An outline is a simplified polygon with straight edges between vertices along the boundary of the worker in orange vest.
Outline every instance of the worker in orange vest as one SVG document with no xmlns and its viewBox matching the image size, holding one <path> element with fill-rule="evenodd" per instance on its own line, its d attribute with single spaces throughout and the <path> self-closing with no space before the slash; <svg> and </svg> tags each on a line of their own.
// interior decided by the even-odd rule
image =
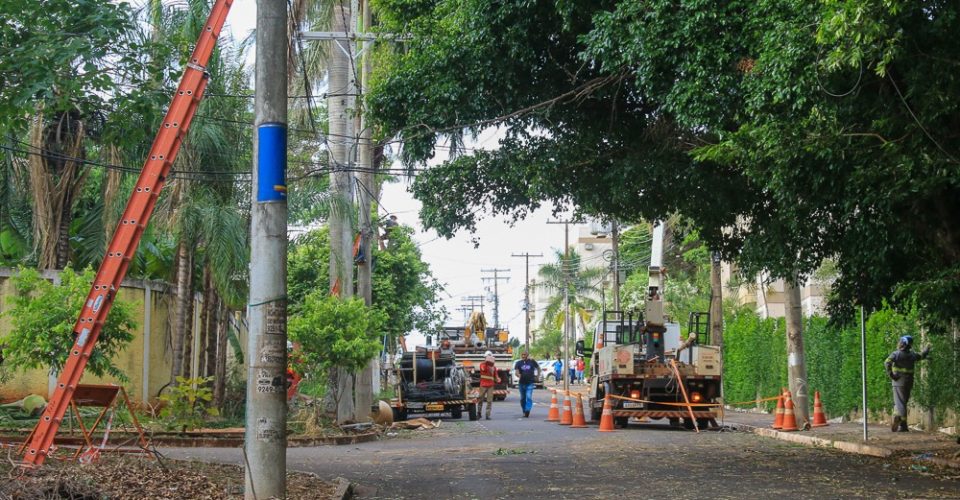
<svg viewBox="0 0 960 500">
<path fill-rule="evenodd" d="M 494 357 L 491 351 L 486 351 L 485 356 L 485 360 L 480 365 L 480 393 L 477 414 L 483 413 L 483 404 L 485 399 L 487 403 L 487 407 L 485 417 L 487 420 L 491 420 L 491 413 L 495 387 L 500 381 L 495 365 Z"/>
</svg>

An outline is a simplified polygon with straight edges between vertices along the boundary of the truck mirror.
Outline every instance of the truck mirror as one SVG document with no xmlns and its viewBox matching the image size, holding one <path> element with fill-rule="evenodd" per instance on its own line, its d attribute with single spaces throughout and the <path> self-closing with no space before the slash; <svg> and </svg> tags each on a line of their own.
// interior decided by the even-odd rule
<svg viewBox="0 0 960 500">
<path fill-rule="evenodd" d="M 582 340 L 577 340 L 575 346 L 576 355 L 579 356 L 584 356 L 584 341 Z"/>
</svg>

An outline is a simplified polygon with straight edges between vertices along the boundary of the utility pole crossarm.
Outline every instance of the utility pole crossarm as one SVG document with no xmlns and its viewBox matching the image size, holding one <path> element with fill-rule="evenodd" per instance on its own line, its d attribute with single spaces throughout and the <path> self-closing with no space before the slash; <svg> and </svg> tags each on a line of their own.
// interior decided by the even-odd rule
<svg viewBox="0 0 960 500">
<path fill-rule="evenodd" d="M 300 33 L 300 38 L 304 40 L 313 40 L 322 41 L 326 40 L 347 41 L 369 41 L 386 40 L 399 42 L 411 40 L 413 35 L 405 34 L 397 34 L 369 32 L 365 33 L 329 31 L 304 31 Z"/>
<path fill-rule="evenodd" d="M 501 280 L 509 281 L 509 277 L 503 277 L 499 276 L 499 273 L 504 272 L 509 272 L 511 269 L 499 269 L 495 268 L 493 269 L 482 269 L 481 272 L 494 274 L 493 278 L 483 277 L 482 280 L 493 280 L 494 284 L 494 327 L 499 329 L 499 303 L 498 282 Z"/>
</svg>

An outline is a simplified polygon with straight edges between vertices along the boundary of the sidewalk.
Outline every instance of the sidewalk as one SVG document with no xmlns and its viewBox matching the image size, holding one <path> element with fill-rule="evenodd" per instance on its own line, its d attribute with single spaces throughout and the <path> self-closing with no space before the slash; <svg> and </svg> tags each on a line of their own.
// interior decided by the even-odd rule
<svg viewBox="0 0 960 500">
<path fill-rule="evenodd" d="M 934 433 L 925 432 L 913 429 L 909 432 L 892 432 L 888 425 L 868 424 L 868 440 L 864 443 L 862 422 L 831 423 L 824 427 L 813 428 L 807 431 L 783 432 L 772 429 L 773 415 L 727 409 L 724 414 L 723 424 L 734 428 L 807 446 L 832 448 L 851 453 L 885 458 L 889 457 L 908 458 L 926 461 L 939 465 L 960 468 L 960 446 L 957 442 L 957 437 L 938 432 Z"/>
</svg>

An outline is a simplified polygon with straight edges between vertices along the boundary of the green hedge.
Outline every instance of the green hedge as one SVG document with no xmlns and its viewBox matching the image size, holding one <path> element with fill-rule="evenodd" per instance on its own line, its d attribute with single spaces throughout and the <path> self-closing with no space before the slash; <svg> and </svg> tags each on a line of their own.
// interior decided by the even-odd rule
<svg viewBox="0 0 960 500">
<path fill-rule="evenodd" d="M 951 333 L 930 334 L 925 344 L 920 339 L 915 314 L 902 315 L 886 307 L 869 316 L 866 327 L 868 402 L 872 414 L 890 413 L 892 405 L 890 383 L 885 374 L 883 362 L 896 347 L 897 339 L 905 333 L 913 334 L 917 349 L 927 344 L 932 346 L 931 359 L 925 364 L 926 376 L 919 379 L 914 391 L 913 402 L 926 406 L 933 401 L 940 415 L 947 409 L 960 410 L 960 395 L 956 389 L 960 384 L 960 347 Z M 780 387 L 787 387 L 785 324 L 783 318 L 761 319 L 752 312 L 740 311 L 726 318 L 724 330 L 724 388 L 726 401 L 733 402 L 775 396 Z M 840 328 L 829 325 L 826 317 L 805 318 L 804 343 L 810 392 L 820 390 L 827 416 L 845 415 L 861 407 L 860 336 L 859 323 Z M 765 405 L 769 411 L 776 405 L 774 401 Z"/>
</svg>

